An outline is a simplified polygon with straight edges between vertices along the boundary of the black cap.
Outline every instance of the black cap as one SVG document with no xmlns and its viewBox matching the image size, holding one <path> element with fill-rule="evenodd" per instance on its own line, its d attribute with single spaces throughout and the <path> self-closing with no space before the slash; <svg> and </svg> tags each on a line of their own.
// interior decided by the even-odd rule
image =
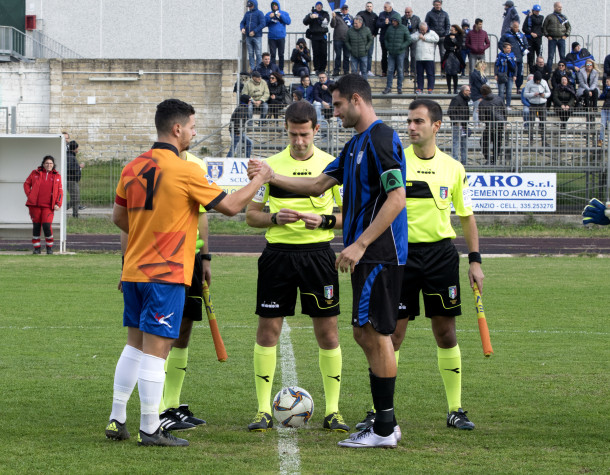
<svg viewBox="0 0 610 475">
<path fill-rule="evenodd" d="M 577 42 L 573 42 L 571 46 L 572 46 L 572 50 L 573 50 L 577 47 L 575 46 L 579 46 L 581 45 Z"/>
<path fill-rule="evenodd" d="M 537 82 L 541 81 L 542 79 L 542 73 L 540 71 L 536 71 L 534 74 L 534 81 Z"/>
</svg>

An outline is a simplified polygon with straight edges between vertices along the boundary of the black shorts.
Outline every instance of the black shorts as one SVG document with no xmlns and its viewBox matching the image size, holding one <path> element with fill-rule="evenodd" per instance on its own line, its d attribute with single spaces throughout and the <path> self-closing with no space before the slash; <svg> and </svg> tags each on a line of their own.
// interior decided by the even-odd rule
<svg viewBox="0 0 610 475">
<path fill-rule="evenodd" d="M 340 315 L 338 274 L 335 268 L 336 257 L 328 242 L 324 243 L 296 245 L 282 244 L 267 244 L 258 261 L 257 299 L 256 314 L 262 317 L 281 317 L 294 315 L 298 288 L 300 290 L 301 312 L 312 317 L 328 317 Z"/>
<path fill-rule="evenodd" d="M 191 285 L 186 292 L 184 309 L 182 317 L 194 321 L 202 321 L 203 313 L 203 290 L 202 273 L 203 271 L 202 260 L 198 251 L 195 255 L 193 274 Z"/>
<path fill-rule="evenodd" d="M 420 313 L 419 296 L 422 290 L 425 309 L 425 316 L 429 318 L 436 316 L 457 316 L 461 314 L 461 307 L 459 273 L 459 255 L 451 239 L 447 239 L 434 243 L 410 243 L 408 257 L 403 278 L 399 309 L 399 319 L 408 318 L 412 321 Z"/>
<path fill-rule="evenodd" d="M 351 276 L 353 293 L 352 325 L 360 327 L 370 322 L 374 329 L 379 333 L 386 335 L 394 332 L 397 320 L 399 299 L 404 266 L 400 265 L 368 263 L 359 263 Z"/>
</svg>

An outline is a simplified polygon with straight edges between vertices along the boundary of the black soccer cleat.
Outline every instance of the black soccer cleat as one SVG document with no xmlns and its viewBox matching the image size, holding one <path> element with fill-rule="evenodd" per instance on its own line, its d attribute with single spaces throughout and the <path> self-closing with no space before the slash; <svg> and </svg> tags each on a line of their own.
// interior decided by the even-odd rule
<svg viewBox="0 0 610 475">
<path fill-rule="evenodd" d="M 49 246 L 46 246 L 46 254 L 48 255 L 52 255 L 53 253 L 53 247 Z"/>
<path fill-rule="evenodd" d="M 35 247 L 33 251 L 33 252 L 34 255 L 39 254 L 37 255 L 41 254 L 41 247 Z"/>
<path fill-rule="evenodd" d="M 447 427 L 452 427 L 463 430 L 473 430 L 475 427 L 474 423 L 471 422 L 466 415 L 468 413 L 460 408 L 456 411 L 448 413 L 447 418 Z"/>
<path fill-rule="evenodd" d="M 192 412 L 189 408 L 188 404 L 181 404 L 178 408 L 174 410 L 174 414 L 183 422 L 192 424 L 196 426 L 201 425 L 205 425 L 206 421 L 202 419 L 195 417 Z"/>
<path fill-rule="evenodd" d="M 348 432 L 350 428 L 344 421 L 342 416 L 338 412 L 334 412 L 325 417 L 323 425 L 323 428 L 331 431 L 340 432 Z"/>
<path fill-rule="evenodd" d="M 111 419 L 105 429 L 105 434 L 108 439 L 116 440 L 118 441 L 130 439 L 130 435 L 126 427 L 125 423 L 122 424 L 115 419 Z"/>
<path fill-rule="evenodd" d="M 373 409 L 372 409 L 367 412 L 366 418 L 361 421 L 361 422 L 356 424 L 356 429 L 358 430 L 362 430 L 366 429 L 374 424 L 376 413 Z"/>
<path fill-rule="evenodd" d="M 194 429 L 196 426 L 193 424 L 182 420 L 177 413 L 177 409 L 170 408 L 162 412 L 159 417 L 161 426 L 164 430 L 169 431 L 178 431 Z"/>
<path fill-rule="evenodd" d="M 270 414 L 265 412 L 258 412 L 251 423 L 247 426 L 249 431 L 265 431 L 271 429 L 273 426 L 273 422 L 272 418 Z"/>
<path fill-rule="evenodd" d="M 138 446 L 188 446 L 189 442 L 184 439 L 178 438 L 173 435 L 160 426 L 154 434 L 148 434 L 140 430 L 138 436 Z"/>
</svg>

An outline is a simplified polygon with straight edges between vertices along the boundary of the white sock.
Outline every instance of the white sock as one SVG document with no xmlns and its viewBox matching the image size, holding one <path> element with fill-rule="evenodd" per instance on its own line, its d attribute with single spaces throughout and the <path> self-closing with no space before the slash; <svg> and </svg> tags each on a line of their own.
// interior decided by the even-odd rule
<svg viewBox="0 0 610 475">
<path fill-rule="evenodd" d="M 123 424 L 126 419 L 126 406 L 128 401 L 137 382 L 137 377 L 143 353 L 139 350 L 131 346 L 126 345 L 117 363 L 114 380 L 114 387 L 112 409 L 110 420 L 114 419 Z"/>
<path fill-rule="evenodd" d="M 162 398 L 165 375 L 164 367 L 166 363 L 164 359 L 148 354 L 143 354 L 138 377 L 138 384 L 141 406 L 141 415 L 140 430 L 148 434 L 156 432 L 160 424 L 159 415 L 159 406 Z"/>
</svg>

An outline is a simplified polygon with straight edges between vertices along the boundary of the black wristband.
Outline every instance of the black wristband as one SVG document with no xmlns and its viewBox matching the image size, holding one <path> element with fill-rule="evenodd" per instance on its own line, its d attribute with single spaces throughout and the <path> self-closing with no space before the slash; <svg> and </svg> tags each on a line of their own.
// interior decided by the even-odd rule
<svg viewBox="0 0 610 475">
<path fill-rule="evenodd" d="M 334 215 L 330 214 L 331 215 L 321 215 L 322 217 L 322 221 L 319 227 L 321 229 L 333 229 L 336 223 L 336 218 Z"/>
<path fill-rule="evenodd" d="M 201 258 L 204 260 L 211 261 L 212 259 L 212 255 L 208 253 L 206 254 L 200 254 Z"/>
<path fill-rule="evenodd" d="M 124 259 L 125 259 L 124 255 L 122 255 L 121 260 L 121 268 L 123 271 L 124 263 Z"/>
<path fill-rule="evenodd" d="M 277 225 L 278 224 L 277 221 L 277 213 L 273 213 L 272 215 L 271 213 L 271 222 L 273 225 Z"/>
<path fill-rule="evenodd" d="M 475 262 L 480 264 L 482 263 L 481 254 L 478 252 L 470 252 L 468 255 L 469 263 L 471 263 Z"/>
</svg>

